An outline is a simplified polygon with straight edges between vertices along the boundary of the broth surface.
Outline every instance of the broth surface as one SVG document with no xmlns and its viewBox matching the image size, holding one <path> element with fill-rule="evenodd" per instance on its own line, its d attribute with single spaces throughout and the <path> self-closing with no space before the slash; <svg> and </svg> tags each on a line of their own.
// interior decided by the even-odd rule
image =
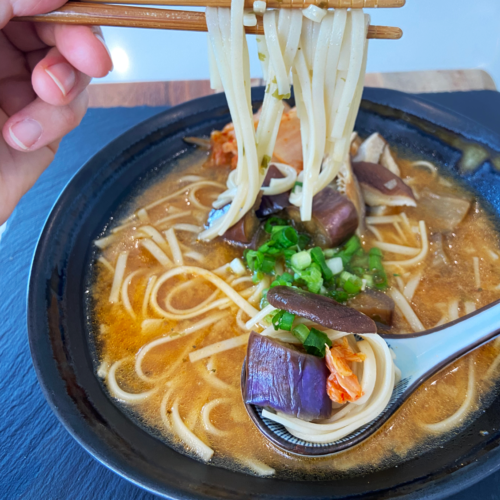
<svg viewBox="0 0 500 500">
<path fill-rule="evenodd" d="M 216 342 L 248 333 L 237 324 L 249 320 L 244 314 L 238 323 L 235 304 L 220 310 L 220 317 L 215 323 L 152 349 L 144 358 L 142 369 L 147 376 L 160 380 L 152 385 L 138 378 L 134 369 L 135 358 L 145 344 L 183 330 L 196 323 L 200 318 L 180 320 L 161 319 L 148 307 L 143 310 L 143 299 L 151 276 L 161 276 L 166 270 L 141 244 L 136 229 L 148 222 L 123 218 L 127 227 L 115 232 L 114 242 L 96 254 L 115 266 L 120 252 L 128 251 L 125 280 L 128 284 L 128 295 L 135 318 L 123 308 L 109 302 L 113 276 L 112 270 L 101 260 L 94 263 L 92 293 L 94 334 L 101 364 L 99 372 L 104 376 L 114 363 L 124 360 L 116 371 L 117 382 L 124 391 L 138 393 L 157 389 L 147 400 L 133 405 L 122 403 L 133 416 L 174 447 L 197 458 L 176 436 L 169 419 L 173 403 L 177 402 L 180 415 L 187 427 L 214 450 L 213 464 L 254 474 L 263 463 L 276 470 L 275 477 L 292 477 L 296 479 L 320 479 L 346 473 L 360 473 L 369 469 L 390 466 L 445 442 L 466 424 L 466 419 L 450 433 L 430 434 L 421 424 L 438 422 L 453 414 L 463 403 L 468 384 L 469 358 L 473 360 L 477 391 L 468 418 L 485 406 L 493 395 L 499 370 L 487 371 L 500 352 L 500 341 L 492 342 L 451 365 L 420 387 L 409 400 L 377 434 L 355 448 L 328 458 L 306 459 L 287 454 L 276 448 L 261 435 L 247 416 L 240 392 L 240 377 L 246 344 L 191 363 L 189 354 Z M 440 257 L 437 243 L 432 243 L 422 270 L 422 278 L 411 303 L 426 329 L 446 320 L 457 311 L 460 316 L 465 315 L 468 302 L 480 308 L 500 298 L 500 247 L 492 220 L 478 201 L 472 200 L 472 209 L 455 231 L 442 236 L 442 242 L 448 262 L 444 264 L 435 263 Z M 147 210 L 149 223 L 162 230 L 181 224 L 203 225 L 215 196 L 222 191 L 223 186 L 197 190 L 195 202 L 185 191 Z M 127 216 L 193 182 L 188 176 L 193 175 L 224 185 L 229 169 L 204 167 L 205 155 L 196 152 L 192 157 L 182 160 L 176 169 L 134 199 Z M 200 243 L 193 232 L 175 229 L 185 264 L 214 270 L 242 255 L 242 250 L 219 241 Z M 450 178 L 433 174 L 425 168 L 413 167 L 409 161 L 398 160 L 403 179 L 411 185 L 418 197 L 426 196 L 426 189 L 437 195 L 473 199 L 472 195 Z M 158 298 L 161 303 L 173 287 L 180 286 L 170 303 L 175 308 L 183 310 L 195 307 L 214 292 L 214 287 L 200 277 L 183 293 L 186 276 L 179 275 L 171 279 L 160 290 Z M 394 208 L 384 214 L 405 212 L 412 226 L 425 219 L 430 235 L 438 233 L 433 219 L 417 201 L 417 208 Z M 417 232 L 405 242 L 392 224 L 376 226 L 386 242 L 415 246 L 420 244 Z M 217 400 L 210 412 L 210 421 L 217 430 L 207 429 L 201 416 L 207 403 Z M 412 330 L 401 314 L 396 314 L 395 330 L 402 334 Z M 378 238 L 367 230 L 361 239 L 366 249 L 374 246 Z M 390 285 L 396 287 L 408 269 L 388 274 Z M 481 285 L 478 289 L 474 267 L 474 258 L 478 259 Z M 236 287 L 240 291 L 253 284 L 247 280 Z M 144 328 L 144 319 L 157 319 Z M 189 258 L 189 252 L 196 252 L 196 258 Z"/>
</svg>

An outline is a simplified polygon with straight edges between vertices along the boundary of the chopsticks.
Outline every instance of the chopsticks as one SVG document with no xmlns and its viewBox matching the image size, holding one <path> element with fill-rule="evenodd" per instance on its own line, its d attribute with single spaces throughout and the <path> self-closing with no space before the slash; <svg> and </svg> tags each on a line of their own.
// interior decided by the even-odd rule
<svg viewBox="0 0 500 500">
<path fill-rule="evenodd" d="M 268 0 L 266 3 L 268 8 L 298 8 L 302 9 L 312 5 L 316 5 L 323 8 L 399 8 L 405 5 L 406 0 Z M 109 2 L 109 0 L 76 0 L 79 1 L 86 1 L 92 3 L 136 4 L 144 5 L 179 6 L 179 0 L 122 0 Z M 182 6 L 211 7 L 230 7 L 232 0 L 181 0 Z M 249 9 L 253 9 L 253 0 L 245 0 L 245 8 Z"/>
<path fill-rule="evenodd" d="M 130 7 L 126 5 L 115 5 L 103 3 L 97 3 L 104 0 L 98 0 L 94 3 L 86 2 L 68 2 L 59 9 L 45 14 L 14 18 L 13 21 L 23 21 L 68 24 L 126 27 L 177 30 L 188 31 L 207 31 L 205 16 L 204 12 L 185 11 L 139 7 Z M 378 39 L 398 39 L 402 37 L 402 30 L 395 27 L 369 26 L 367 38 Z M 244 28 L 247 34 L 263 34 L 262 16 L 258 16 L 258 26 Z M 374 2 L 374 0 L 327 0 L 332 3 L 355 4 Z M 227 0 L 214 0 L 220 4 L 228 6 Z M 392 1 L 393 3 L 397 0 L 378 0 L 379 3 Z M 278 4 L 283 8 L 285 2 L 294 0 L 285 0 Z M 188 0 L 188 2 L 196 2 L 202 0 Z M 151 0 L 141 0 L 149 4 Z M 165 0 L 155 0 L 163 4 Z M 133 0 L 137 4 L 141 1 Z M 132 0 L 121 0 L 127 2 Z M 300 5 L 304 7 L 305 2 Z M 208 0 L 204 0 L 205 5 Z M 175 0 L 166 0 L 174 2 Z"/>
</svg>

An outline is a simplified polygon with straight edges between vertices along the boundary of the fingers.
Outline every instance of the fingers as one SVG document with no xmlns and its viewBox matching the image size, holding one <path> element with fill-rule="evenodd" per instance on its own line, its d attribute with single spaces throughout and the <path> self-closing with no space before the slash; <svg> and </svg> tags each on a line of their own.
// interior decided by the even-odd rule
<svg viewBox="0 0 500 500">
<path fill-rule="evenodd" d="M 88 104 L 88 93 L 84 90 L 74 100 L 65 106 L 53 106 L 43 101 L 39 98 L 8 119 L 3 128 L 2 132 L 5 140 L 12 149 L 25 152 L 37 150 L 52 143 L 65 135 L 78 126 L 86 111 Z"/>
<path fill-rule="evenodd" d="M 112 63 L 110 54 L 103 37 L 100 28 L 96 27 L 64 25 L 50 24 L 46 24 L 40 23 L 35 28 L 42 41 L 49 46 L 56 46 L 61 54 L 70 64 L 83 73 L 89 76 L 99 78 L 107 75 L 112 69 Z"/>
<path fill-rule="evenodd" d="M 55 106 L 62 106 L 67 105 L 81 93 L 90 82 L 91 78 L 74 68 L 61 54 L 57 48 L 53 48 L 47 54 L 35 67 L 32 74 L 32 82 L 33 88 L 38 96 L 46 102 Z"/>
</svg>

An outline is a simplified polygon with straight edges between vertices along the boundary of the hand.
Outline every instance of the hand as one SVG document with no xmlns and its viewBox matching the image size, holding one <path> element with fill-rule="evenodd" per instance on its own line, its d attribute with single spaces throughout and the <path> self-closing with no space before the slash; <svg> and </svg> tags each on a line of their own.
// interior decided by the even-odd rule
<svg viewBox="0 0 500 500">
<path fill-rule="evenodd" d="M 79 26 L 10 22 L 11 17 L 32 15 L 53 10 L 64 4 L 64 0 L 0 0 L 0 124 L 2 131 L 0 138 L 0 225 L 7 219 L 18 202 L 52 161 L 63 136 L 78 126 L 86 111 L 88 104 L 88 94 L 86 89 L 92 77 L 104 77 L 112 68 L 112 62 L 104 41 L 100 28 Z"/>
</svg>

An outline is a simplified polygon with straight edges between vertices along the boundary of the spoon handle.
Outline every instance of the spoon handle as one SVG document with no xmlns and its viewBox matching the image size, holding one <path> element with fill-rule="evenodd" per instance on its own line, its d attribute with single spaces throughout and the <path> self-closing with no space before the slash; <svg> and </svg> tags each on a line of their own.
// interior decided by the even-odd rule
<svg viewBox="0 0 500 500">
<path fill-rule="evenodd" d="M 500 300 L 461 319 L 443 326 L 426 335 L 416 336 L 411 338 L 387 339 L 388 344 L 396 354 L 395 364 L 402 370 L 402 378 L 407 380 L 410 385 L 422 382 L 464 354 L 471 351 L 500 334 Z"/>
</svg>

